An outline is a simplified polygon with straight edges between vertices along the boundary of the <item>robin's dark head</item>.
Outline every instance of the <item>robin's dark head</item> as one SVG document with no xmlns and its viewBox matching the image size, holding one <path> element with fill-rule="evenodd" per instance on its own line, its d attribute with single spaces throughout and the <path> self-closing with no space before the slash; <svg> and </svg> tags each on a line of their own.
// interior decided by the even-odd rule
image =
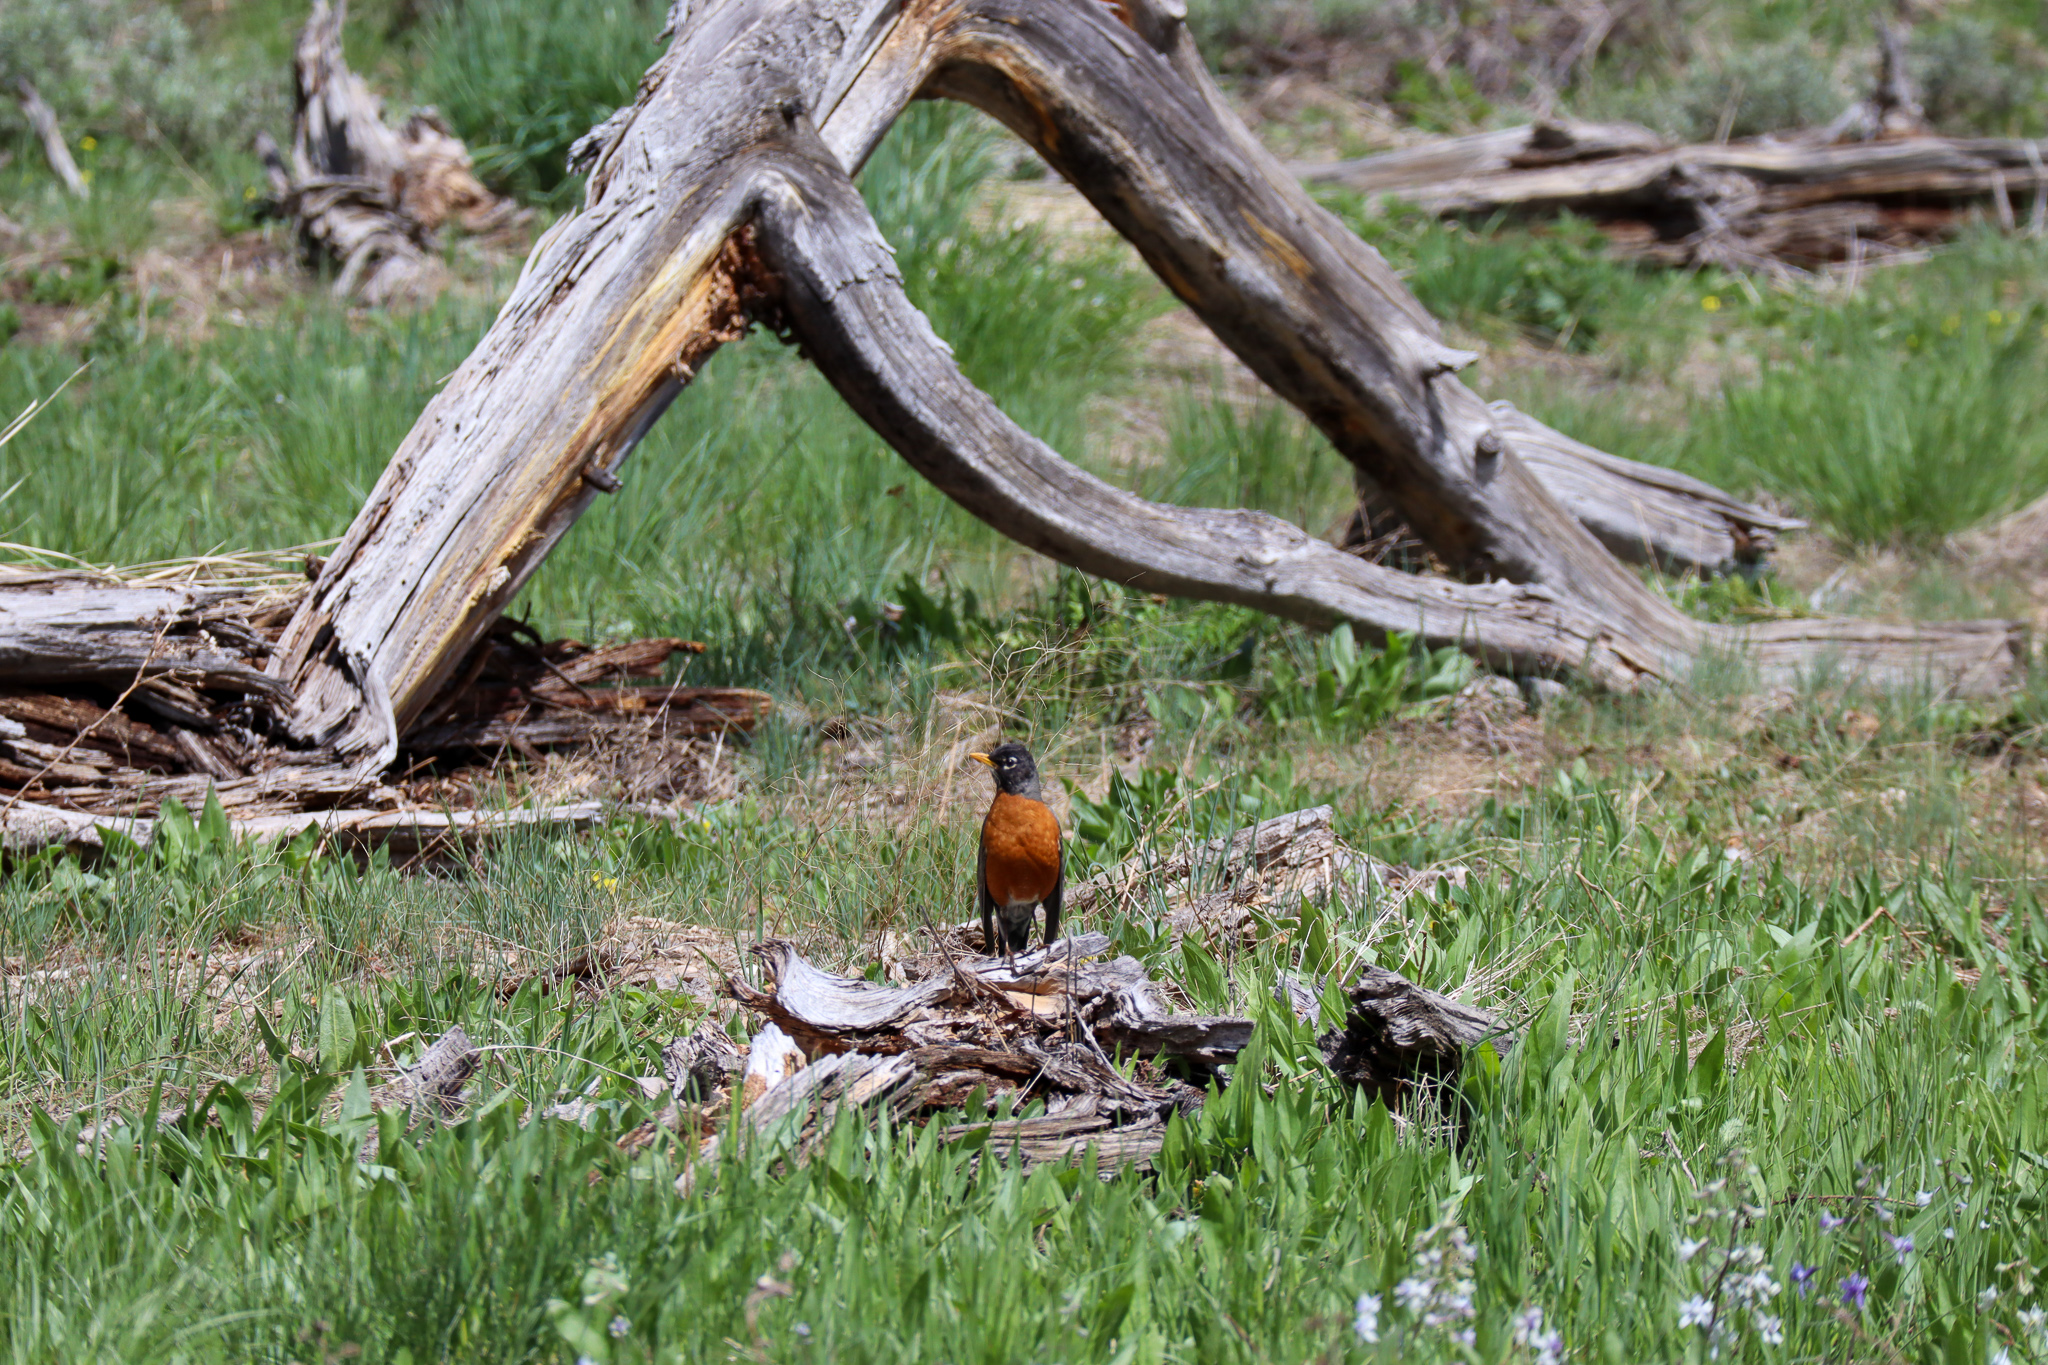
<svg viewBox="0 0 2048 1365">
<path fill-rule="evenodd" d="M 1042 800 L 1039 777 L 1031 754 L 1022 743 L 1011 741 L 1002 744 L 989 753 L 972 753 L 969 757 L 992 767 L 998 791 Z"/>
</svg>

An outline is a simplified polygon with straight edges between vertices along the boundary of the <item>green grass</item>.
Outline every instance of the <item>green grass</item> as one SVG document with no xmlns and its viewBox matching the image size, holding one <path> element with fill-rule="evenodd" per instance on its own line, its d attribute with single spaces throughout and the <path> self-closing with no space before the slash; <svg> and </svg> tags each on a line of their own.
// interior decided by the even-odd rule
<svg viewBox="0 0 2048 1365">
<path fill-rule="evenodd" d="M 587 836 L 514 839 L 460 868 L 402 870 L 295 847 L 233 848 L 217 812 L 177 818 L 151 851 L 9 859 L 0 894 L 0 1357 L 22 1361 L 1539 1360 L 1553 1330 L 1570 1360 L 2048 1360 L 2031 1320 L 2048 1256 L 2048 976 L 2039 828 L 2043 686 L 1984 707 L 1813 684 L 1783 702 L 1727 694 L 1708 671 L 1661 696 L 1561 698 L 1533 729 L 1471 716 L 1420 669 L 1230 607 L 1158 601 L 1035 561 L 916 480 L 798 358 L 761 336 L 721 351 L 516 606 L 547 633 L 692 635 L 710 645 L 690 678 L 770 687 L 782 707 L 740 758 L 744 795 L 675 828 L 620 820 Z M 840 970 L 876 969 L 875 944 L 967 918 L 977 788 L 941 756 L 994 724 L 1029 739 L 1071 804 L 1076 869 L 1328 800 L 1345 840 L 1390 861 L 1468 871 L 1427 898 L 1256 906 L 1252 941 L 1176 936 L 1155 902 L 1091 922 L 1204 1010 L 1254 1013 L 1256 1045 L 1146 1177 L 1011 1169 L 930 1128 L 845 1126 L 805 1165 L 771 1142 L 728 1149 L 681 1199 L 672 1148 L 626 1157 L 613 1142 L 650 1110 L 631 1084 L 706 1006 L 662 981 L 594 996 L 519 985 L 637 916 L 701 925 L 733 945 L 779 933 Z M 1605 447 L 1781 498 L 1845 542 L 1915 548 L 2045 488 L 2041 245 L 1977 233 L 1924 267 L 1868 276 L 1856 290 L 1647 272 L 1611 261 L 1589 227 L 1443 226 L 1346 206 L 1434 311 L 1489 348 L 1480 386 Z M 0 456 L 0 536 L 116 563 L 336 535 L 423 406 L 488 324 L 500 277 L 412 313 L 343 310 L 313 295 L 190 341 L 134 282 L 162 200 L 196 194 L 239 231 L 245 160 L 179 167 L 136 138 L 106 136 L 90 206 L 64 200 L 31 156 L 0 170 L 7 212 L 67 241 L 0 285 L 30 311 L 59 300 L 84 324 L 75 343 L 0 345 L 0 414 L 89 369 Z M 1349 471 L 1300 418 L 1275 405 L 1159 390 L 1132 360 L 1162 293 L 1111 256 L 977 225 L 970 190 L 999 164 L 983 122 L 920 105 L 861 179 L 915 295 L 967 370 L 1023 424 L 1103 476 L 1169 502 L 1263 507 L 1320 532 L 1346 507 Z M 468 3 L 406 27 L 399 3 L 359 17 L 351 55 L 401 90 L 454 91 L 522 194 L 552 204 L 574 197 L 548 168 L 650 31 L 639 14 Z M 1473 1125 L 1463 1148 L 1342 1091 L 1270 992 L 1280 969 L 1338 974 L 1372 961 L 1502 1010 L 1526 1040 L 1467 1071 Z M 455 1022 L 490 1051 L 463 1121 L 410 1134 L 366 1109 L 356 1069 L 406 1057 Z M 1716 10 L 1714 42 L 1862 44 L 1869 13 L 1776 3 Z M 1114 464 L 1096 418 L 1132 402 L 1161 417 L 1157 446 Z M 1783 585 L 1679 587 L 1693 610 L 1726 616 L 1796 600 Z M 207 20 L 225 43 L 274 44 L 296 17 L 264 4 Z M 1418 116 L 1471 117 L 1456 74 L 1408 89 Z M 479 62 L 522 33 L 554 45 L 559 71 Z M 1980 4 L 1957 16 L 2024 34 L 2030 9 Z M 600 1103 L 588 1131 L 540 1113 L 574 1094 Z M 1301 6 L 1287 22 L 1347 25 L 1362 6 Z M 79 1128 L 117 1113 L 130 1121 L 77 1153 Z M 1737 1281 L 1761 1271 L 1777 1291 L 1745 1305 Z M 1197 19 L 1250 23 L 1246 6 L 1210 3 Z M 1358 1332 L 1360 1295 L 1378 1296 L 1374 1343 Z M 1695 1298 L 1734 1336 L 1682 1322 Z M 194 987 L 225 964 L 239 997 Z M 907 608 L 894 635 L 875 624 L 883 599 Z"/>
<path fill-rule="evenodd" d="M 1739 493 L 1773 495 L 1848 545 L 1926 547 L 2048 491 L 2048 389 L 2037 381 L 2048 358 L 2048 247 L 1977 225 L 1924 266 L 1870 272 L 1851 290 L 1814 281 L 1772 285 L 1711 270 L 1691 274 L 1637 269 L 1604 253 L 1597 230 L 1569 217 L 1547 226 L 1442 224 L 1334 194 L 1328 202 L 1389 258 L 1428 308 L 1494 347 L 1529 347 L 1590 357 L 1579 384 L 1557 385 L 1555 368 L 1540 368 L 1490 384 L 1485 361 L 1477 371 L 1480 387 L 1595 445 L 1633 458 L 1677 466 Z M 1709 388 L 1690 376 L 1704 362 L 1722 378 Z"/>
<path fill-rule="evenodd" d="M 438 108 L 471 149 L 479 175 L 495 187 L 543 203 L 566 207 L 581 197 L 581 178 L 569 177 L 563 162 L 571 145 L 620 106 L 631 103 L 640 78 L 663 49 L 657 38 L 666 8 L 652 0 L 617 0 L 596 5 L 560 0 L 467 0 L 433 6 L 419 40 L 425 56 L 417 79 L 423 96 Z"/>
<path fill-rule="evenodd" d="M 1519 1358 L 1511 1321 L 1533 1305 L 1578 1359 L 1703 1357 L 1705 1334 L 1679 1325 L 1680 1304 L 1715 1293 L 1714 1251 L 1683 1257 L 1684 1239 L 1758 1249 L 1790 1356 L 1982 1360 L 2008 1339 L 2025 1360 L 2026 1263 L 2041 1263 L 2048 1101 L 2041 1039 L 2048 919 L 1935 866 L 1904 880 L 1807 881 L 1687 840 L 1618 781 L 1579 771 L 1516 803 L 1393 835 L 1388 853 L 1487 860 L 1488 874 L 1390 918 L 1361 902 L 1273 909 L 1257 946 L 1173 944 L 1144 909 L 1103 927 L 1190 990 L 1194 1007 L 1255 1012 L 1261 1039 L 1199 1121 L 1179 1123 L 1155 1176 L 1098 1182 L 1086 1169 L 1017 1174 L 927 1130 L 844 1127 L 810 1165 L 785 1167 L 773 1142 L 727 1155 L 679 1200 L 672 1152 L 625 1159 L 609 1142 L 648 1112 L 626 1083 L 700 1008 L 660 989 L 580 1003 L 527 988 L 501 999 L 476 949 L 494 938 L 569 947 L 614 913 L 675 914 L 745 928 L 763 897 L 826 953 L 956 899 L 965 831 L 793 827 L 773 815 L 680 836 L 652 830 L 512 848 L 455 883 L 296 855 L 231 855 L 201 834 L 176 856 L 119 860 L 89 889 L 49 862 L 7 880 L 9 951 L 101 943 L 92 967 L 7 1005 L 0 1083 L 16 1135 L 27 1095 L 63 1093 L 137 1118 L 195 1088 L 206 1098 L 140 1148 L 116 1131 L 96 1156 L 73 1155 L 75 1121 L 34 1120 L 35 1158 L 0 1173 L 0 1223 L 12 1251 L 0 1296 L 0 1332 L 19 1359 L 239 1360 L 358 1348 L 365 1360 L 563 1360 L 590 1354 L 591 1328 L 614 1360 L 697 1358 L 730 1339 L 779 1359 L 1467 1359 L 1451 1332 L 1470 1326 L 1477 1359 Z M 1525 1045 L 1467 1077 L 1476 1119 L 1463 1151 L 1395 1126 L 1322 1073 L 1305 1033 L 1266 1003 L 1273 972 L 1363 961 L 1447 985 L 1472 977 L 1526 1029 Z M 458 1021 L 491 1052 L 474 1113 L 452 1129 L 412 1134 L 368 1113 L 351 1071 L 400 1034 L 432 1035 Z M 195 1005 L 170 973 L 214 953 L 229 922 L 314 946 L 262 969 L 273 1058 L 248 1017 Z M 1402 1317 L 1393 1290 L 1426 1273 L 1414 1239 L 1443 1223 L 1470 1236 L 1473 1319 L 1434 1329 Z M 602 1106 L 589 1132 L 532 1113 L 558 1096 L 589 1093 Z M 1723 1355 L 1777 1359 L 1747 1313 Z M 1353 1331 L 1357 1296 L 1382 1297 L 1377 1349 Z M 891 867 L 899 903 L 883 908 L 861 867 Z M 1842 1278 L 1868 1277 L 1868 1305 L 1837 1314 Z M 1818 1267 L 1811 1298 L 1793 1291 L 1794 1265 Z M 864 906 L 855 921 L 816 922 L 824 906 Z M 762 1275 L 789 1286 L 787 1296 L 752 1293 Z M 1885 1237 L 1915 1238 L 1902 1263 Z M 1862 1213 L 1832 1232 L 1819 1216 Z"/>
</svg>

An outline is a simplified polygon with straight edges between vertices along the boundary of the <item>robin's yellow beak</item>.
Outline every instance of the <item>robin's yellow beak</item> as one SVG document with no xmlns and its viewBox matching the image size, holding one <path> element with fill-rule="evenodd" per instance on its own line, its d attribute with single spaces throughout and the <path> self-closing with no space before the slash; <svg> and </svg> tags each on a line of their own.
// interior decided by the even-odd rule
<svg viewBox="0 0 2048 1365">
<path fill-rule="evenodd" d="M 980 762 L 991 767 L 995 766 L 993 759 L 985 753 L 975 752 L 968 755 L 969 758 Z"/>
</svg>

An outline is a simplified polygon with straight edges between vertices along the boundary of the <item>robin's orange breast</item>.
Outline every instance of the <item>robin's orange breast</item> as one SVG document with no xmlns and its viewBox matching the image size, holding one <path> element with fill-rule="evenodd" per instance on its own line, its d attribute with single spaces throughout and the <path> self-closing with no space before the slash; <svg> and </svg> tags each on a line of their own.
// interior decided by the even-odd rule
<svg viewBox="0 0 2048 1365">
<path fill-rule="evenodd" d="M 1009 906 L 1038 904 L 1051 894 L 1060 877 L 1061 835 L 1057 819 L 1042 802 L 1007 793 L 997 794 L 983 825 L 984 872 L 989 895 L 997 904 Z"/>
</svg>

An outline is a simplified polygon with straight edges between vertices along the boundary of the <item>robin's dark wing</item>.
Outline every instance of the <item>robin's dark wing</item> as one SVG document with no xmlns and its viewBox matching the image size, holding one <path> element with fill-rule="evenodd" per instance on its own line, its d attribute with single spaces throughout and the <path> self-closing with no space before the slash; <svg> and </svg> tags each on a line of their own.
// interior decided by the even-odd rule
<svg viewBox="0 0 2048 1365">
<path fill-rule="evenodd" d="M 1052 889 L 1042 903 L 1045 913 L 1045 944 L 1049 946 L 1057 941 L 1061 916 L 1064 882 L 1064 857 L 1063 849 L 1060 855 L 1059 871 Z"/>
</svg>

